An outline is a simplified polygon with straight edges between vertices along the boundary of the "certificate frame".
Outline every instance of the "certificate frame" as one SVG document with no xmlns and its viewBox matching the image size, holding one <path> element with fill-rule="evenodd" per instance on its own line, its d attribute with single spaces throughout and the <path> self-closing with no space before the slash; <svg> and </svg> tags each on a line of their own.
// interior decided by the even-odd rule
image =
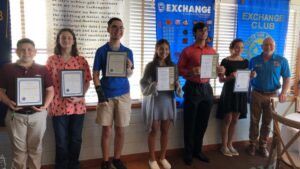
<svg viewBox="0 0 300 169">
<path fill-rule="evenodd" d="M 127 52 L 107 52 L 107 59 L 106 70 L 106 74 L 104 74 L 108 77 L 126 77 L 127 75 L 127 61 L 128 55 L 127 57 Z"/>
<path fill-rule="evenodd" d="M 43 82 L 43 78 L 39 76 L 40 77 L 18 77 L 16 80 L 16 96 L 15 100 L 16 102 L 16 106 L 20 107 L 33 106 L 40 106 L 44 104 L 44 98 L 43 100 L 44 93 L 43 86 L 44 86 Z"/>
<path fill-rule="evenodd" d="M 200 78 L 207 78 L 216 79 L 217 77 L 217 73 L 216 68 L 218 64 L 219 60 L 219 54 L 204 54 L 201 56 L 201 60 L 200 63 L 201 67 Z"/>
<path fill-rule="evenodd" d="M 61 93 L 61 97 L 83 97 L 84 95 L 84 74 L 83 70 L 77 69 L 74 69 L 70 70 L 61 70 L 60 83 Z"/>
<path fill-rule="evenodd" d="M 251 70 L 237 70 L 236 72 L 236 76 L 234 85 L 234 89 L 233 92 L 248 92 L 250 80 L 250 76 Z M 243 80 L 243 82 L 240 81 Z"/>
<path fill-rule="evenodd" d="M 156 68 L 157 86 L 157 91 L 173 91 L 175 90 L 176 72 L 176 67 L 174 66 L 159 66 Z M 169 83 L 168 84 L 164 84 L 160 85 L 161 83 L 161 82 L 165 83 Z M 167 77 L 163 76 L 165 75 L 169 77 Z M 165 74 L 168 73 L 168 75 Z"/>
</svg>

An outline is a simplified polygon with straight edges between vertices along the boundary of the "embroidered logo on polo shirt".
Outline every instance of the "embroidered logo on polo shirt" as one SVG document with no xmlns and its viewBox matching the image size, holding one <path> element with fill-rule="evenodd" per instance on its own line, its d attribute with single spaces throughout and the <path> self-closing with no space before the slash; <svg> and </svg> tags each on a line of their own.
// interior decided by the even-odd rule
<svg viewBox="0 0 300 169">
<path fill-rule="evenodd" d="M 279 61 L 275 60 L 274 62 L 273 60 L 273 65 L 277 67 L 280 66 L 280 65 Z"/>
</svg>

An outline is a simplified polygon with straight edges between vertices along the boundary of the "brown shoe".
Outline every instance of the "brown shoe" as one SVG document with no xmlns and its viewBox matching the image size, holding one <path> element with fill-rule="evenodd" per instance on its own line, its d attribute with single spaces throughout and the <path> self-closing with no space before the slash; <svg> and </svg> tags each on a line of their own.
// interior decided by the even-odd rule
<svg viewBox="0 0 300 169">
<path fill-rule="evenodd" d="M 259 152 L 262 156 L 267 158 L 268 156 L 269 158 L 269 153 L 266 147 L 260 147 L 259 150 Z"/>
<path fill-rule="evenodd" d="M 252 156 L 255 156 L 256 152 L 256 146 L 251 144 L 250 144 L 248 148 L 247 149 L 248 154 Z"/>
</svg>

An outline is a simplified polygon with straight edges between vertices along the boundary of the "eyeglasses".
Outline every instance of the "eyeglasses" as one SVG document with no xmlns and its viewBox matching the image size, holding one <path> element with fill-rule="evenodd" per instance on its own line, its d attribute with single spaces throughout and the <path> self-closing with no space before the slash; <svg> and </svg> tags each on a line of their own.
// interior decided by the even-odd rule
<svg viewBox="0 0 300 169">
<path fill-rule="evenodd" d="M 116 31 L 116 30 L 120 31 L 124 31 L 124 27 L 120 26 L 122 27 L 119 27 L 115 25 L 114 25 L 110 28 L 114 31 Z"/>
</svg>

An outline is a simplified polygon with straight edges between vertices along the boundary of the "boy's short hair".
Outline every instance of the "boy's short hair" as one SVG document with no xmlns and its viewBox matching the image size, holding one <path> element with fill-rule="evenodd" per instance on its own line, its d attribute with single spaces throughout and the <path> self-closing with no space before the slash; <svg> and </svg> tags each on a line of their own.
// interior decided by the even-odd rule
<svg viewBox="0 0 300 169">
<path fill-rule="evenodd" d="M 114 21 L 118 21 L 122 22 L 122 20 L 120 18 L 114 17 L 110 19 L 109 20 L 107 23 L 109 27 Z"/>
<path fill-rule="evenodd" d="M 199 22 L 195 24 L 194 23 L 193 29 L 193 33 L 197 33 L 195 32 L 200 29 L 201 30 L 206 27 L 208 26 L 203 22 Z"/>
<path fill-rule="evenodd" d="M 29 43 L 34 46 L 32 47 L 35 47 L 35 45 L 33 41 L 31 39 L 27 38 L 23 38 L 19 40 L 18 40 L 17 44 L 17 48 L 19 48 L 22 44 L 27 43 Z"/>
</svg>

